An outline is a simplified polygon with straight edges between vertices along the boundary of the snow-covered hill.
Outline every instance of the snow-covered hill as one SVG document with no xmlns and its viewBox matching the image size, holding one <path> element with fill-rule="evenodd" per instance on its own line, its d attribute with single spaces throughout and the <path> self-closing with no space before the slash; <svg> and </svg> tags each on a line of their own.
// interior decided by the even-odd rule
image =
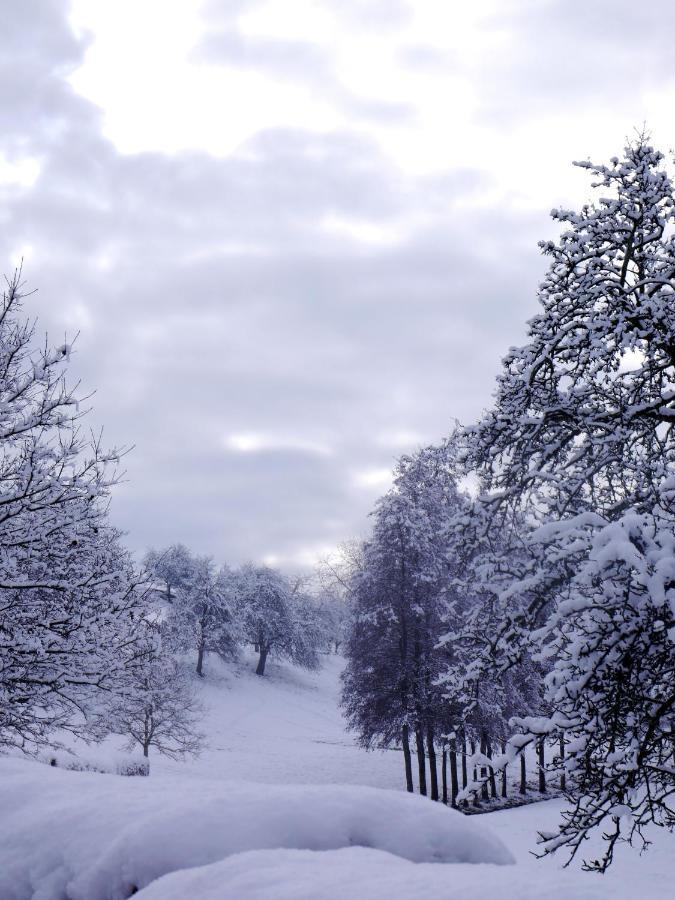
<svg viewBox="0 0 675 900">
<path fill-rule="evenodd" d="M 158 756 L 151 756 L 152 773 L 174 773 L 189 770 L 191 775 L 284 784 L 356 784 L 397 789 L 405 786 L 402 753 L 393 750 L 367 752 L 357 746 L 354 736 L 347 733 L 338 705 L 339 675 L 344 665 L 343 659 L 334 655 L 323 657 L 323 668 L 315 673 L 270 660 L 263 678 L 254 675 L 255 656 L 246 653 L 238 664 L 224 665 L 215 656 L 208 659 L 205 678 L 197 683 L 205 709 L 203 729 L 206 734 L 206 748 L 199 758 L 184 764 L 170 762 Z"/>
</svg>

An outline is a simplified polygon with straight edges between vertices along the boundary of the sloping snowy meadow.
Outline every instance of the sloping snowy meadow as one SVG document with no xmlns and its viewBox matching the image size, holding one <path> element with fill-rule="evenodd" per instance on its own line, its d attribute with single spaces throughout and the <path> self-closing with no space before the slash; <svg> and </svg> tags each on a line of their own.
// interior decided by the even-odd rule
<svg viewBox="0 0 675 900">
<path fill-rule="evenodd" d="M 363 752 L 346 732 L 336 702 L 341 661 L 332 656 L 321 671 L 313 674 L 275 664 L 262 680 L 251 672 L 250 658 L 228 668 L 212 660 L 200 688 L 207 710 L 205 725 L 210 743 L 200 759 L 184 764 L 152 759 L 149 778 L 71 771 L 17 758 L 0 759 L 0 898 L 6 900 L 118 900 L 134 895 L 150 900 L 330 900 L 350 896 L 365 900 L 478 898 L 499 896 L 501 900 L 586 900 L 669 897 L 675 865 L 668 836 L 657 834 L 654 848 L 641 857 L 626 850 L 605 877 L 560 867 L 564 859 L 536 861 L 530 854 L 538 828 L 551 828 L 561 807 L 556 800 L 471 818 L 420 797 L 403 793 L 400 753 Z M 102 759 L 115 748 L 98 750 Z"/>
</svg>

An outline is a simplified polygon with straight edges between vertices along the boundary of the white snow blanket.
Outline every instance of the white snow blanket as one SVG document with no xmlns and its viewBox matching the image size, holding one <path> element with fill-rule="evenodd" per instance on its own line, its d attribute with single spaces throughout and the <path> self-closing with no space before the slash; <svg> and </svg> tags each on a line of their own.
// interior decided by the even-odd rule
<svg viewBox="0 0 675 900">
<path fill-rule="evenodd" d="M 540 871 L 535 878 L 531 870 L 515 866 L 505 870 L 494 866 L 457 864 L 451 866 L 412 862 L 379 850 L 354 847 L 320 852 L 289 850 L 253 851 L 239 854 L 208 866 L 172 873 L 158 880 L 137 895 L 138 900 L 345 900 L 350 897 L 356 900 L 606 900 L 613 896 L 599 877 L 587 876 L 585 884 L 575 884 L 572 872 Z"/>
<path fill-rule="evenodd" d="M 20 759 L 0 758 L 0 899 L 5 900 L 122 900 L 169 872 L 216 863 L 224 866 L 210 888 L 179 882 L 146 895 L 154 898 L 250 897 L 235 887 L 243 869 L 235 864 L 231 872 L 221 860 L 252 850 L 295 850 L 328 851 L 359 847 L 381 851 L 374 859 L 378 867 L 399 857 L 415 870 L 415 863 L 484 863 L 503 865 L 514 862 L 509 850 L 482 823 L 418 796 L 373 788 L 346 786 L 275 786 L 183 777 L 131 778 L 84 772 L 71 772 Z M 273 855 L 252 897 L 311 896 L 306 893 L 281 893 L 281 884 L 270 894 L 270 884 L 288 872 L 284 855 Z M 335 867 L 350 864 L 350 856 L 337 864 L 335 854 L 314 853 L 306 857 L 320 867 L 321 858 L 326 862 L 324 893 L 313 893 L 313 897 L 342 896 L 325 893 Z M 452 884 L 452 869 L 441 866 L 443 883 Z M 196 879 L 209 878 L 211 874 L 200 868 L 192 873 Z M 248 863 L 259 867 L 258 857 Z"/>
</svg>

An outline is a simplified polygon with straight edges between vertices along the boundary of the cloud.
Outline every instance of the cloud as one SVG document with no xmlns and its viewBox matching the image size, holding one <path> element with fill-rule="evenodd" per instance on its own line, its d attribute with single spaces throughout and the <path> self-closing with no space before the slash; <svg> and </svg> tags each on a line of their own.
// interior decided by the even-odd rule
<svg viewBox="0 0 675 900">
<path fill-rule="evenodd" d="M 221 30 L 209 29 L 190 54 L 190 60 L 198 64 L 207 64 L 268 74 L 276 80 L 299 84 L 306 90 L 329 102 L 355 120 L 370 119 L 396 122 L 410 118 L 413 109 L 406 103 L 392 99 L 365 98 L 346 88 L 337 75 L 337 62 L 329 47 L 322 47 L 309 41 L 279 39 L 244 34 L 232 22 Z"/>
<path fill-rule="evenodd" d="M 268 435 L 257 433 L 235 433 L 226 436 L 224 443 L 227 449 L 236 453 L 271 453 L 288 452 L 321 456 L 332 456 L 332 448 L 322 443 L 291 436 L 277 435 Z"/>
<path fill-rule="evenodd" d="M 413 96 L 381 73 L 383 89 L 357 91 L 320 40 L 256 33 L 246 16 L 265 16 L 269 4 L 244 2 L 204 5 L 209 34 L 195 51 L 209 68 L 232 69 L 234 88 L 224 108 L 213 96 L 189 95 L 197 114 L 211 119 L 214 131 L 247 105 L 235 87 L 259 77 L 263 93 L 274 79 L 284 79 L 314 99 L 270 127 L 241 127 L 246 136 L 220 156 L 206 149 L 124 151 L 109 138 L 109 114 L 76 91 L 71 79 L 95 46 L 94 36 L 73 34 L 65 1 L 17 4 L 0 66 L 0 175 L 1 214 L 0 255 L 8 269 L 19 252 L 31 248 L 25 275 L 38 292 L 26 305 L 57 340 L 79 330 L 72 374 L 95 392 L 92 425 L 104 425 L 108 442 L 136 446 L 126 459 L 127 479 L 115 494 L 111 513 L 136 550 L 180 540 L 225 562 L 269 558 L 295 562 L 367 530 L 367 512 L 388 482 L 397 454 L 446 435 L 454 418 L 472 422 L 489 403 L 500 358 L 510 344 L 521 342 L 544 264 L 535 245 L 548 227 L 545 210 L 560 198 L 554 193 L 537 210 L 513 198 L 525 187 L 516 181 L 537 155 L 526 147 L 514 162 L 500 155 L 501 125 L 476 137 L 476 122 L 465 122 L 437 67 L 466 65 L 466 54 L 434 56 L 410 24 L 417 5 L 351 2 L 339 5 L 339 26 L 347 48 L 360 42 L 362 21 L 368 41 L 391 40 L 392 58 L 408 43 L 406 78 L 437 78 L 433 128 L 449 122 L 437 158 L 449 147 L 456 156 L 421 172 L 398 164 L 405 141 L 433 143 L 421 125 L 387 103 L 408 105 Z M 504 56 L 475 59 L 477 110 L 500 103 L 508 119 L 545 51 L 529 47 L 549 22 L 563 32 L 563 8 L 550 2 L 543 13 L 521 4 L 510 7 L 512 18 L 494 28 L 510 29 L 514 71 L 506 72 Z M 567 89 L 533 83 L 521 101 L 531 129 L 546 96 L 567 111 L 581 83 Z M 171 109 L 171 94 L 159 92 L 162 109 L 153 109 L 148 84 L 138 84 L 144 102 L 133 112 L 149 126 Z M 635 60 L 621 29 L 616 25 L 617 58 Z M 188 105 L 177 96 L 172 133 L 190 131 L 179 115 Z M 329 127 L 318 126 L 311 113 L 324 101 L 330 108 Z M 629 74 L 615 69 L 616 87 L 632 91 Z M 557 171 L 548 173 L 548 191 L 558 190 Z M 576 135 L 579 156 L 587 145 Z"/>
</svg>

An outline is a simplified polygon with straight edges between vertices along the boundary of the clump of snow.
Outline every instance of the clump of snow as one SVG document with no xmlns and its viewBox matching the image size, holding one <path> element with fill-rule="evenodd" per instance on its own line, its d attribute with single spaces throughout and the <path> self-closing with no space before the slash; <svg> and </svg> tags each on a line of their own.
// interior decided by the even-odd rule
<svg viewBox="0 0 675 900">
<path fill-rule="evenodd" d="M 426 900 L 483 900 L 494 897 L 507 900 L 607 900 L 606 888 L 597 879 L 584 885 L 572 884 L 572 874 L 551 870 L 541 872 L 533 879 L 531 870 L 510 867 L 507 878 L 497 867 L 459 864 L 451 867 L 412 862 L 379 850 L 355 847 L 322 852 L 290 850 L 255 851 L 239 854 L 212 865 L 172 873 L 158 880 L 137 895 L 139 900 L 186 900 L 193 897 L 202 900 L 338 900 L 351 897 L 361 900 L 397 900 L 419 898 Z"/>
<path fill-rule="evenodd" d="M 124 779 L 113 776 L 63 770 L 9 757 L 0 761 L 0 810 L 12 811 L 0 817 L 0 897 L 7 900 L 123 900 L 163 875 L 181 869 L 206 865 L 245 851 L 278 848 L 323 851 L 359 846 L 373 848 L 416 863 L 513 863 L 513 858 L 502 842 L 479 822 L 418 796 L 372 788 L 345 786 L 273 786 L 190 778 Z"/>
</svg>

